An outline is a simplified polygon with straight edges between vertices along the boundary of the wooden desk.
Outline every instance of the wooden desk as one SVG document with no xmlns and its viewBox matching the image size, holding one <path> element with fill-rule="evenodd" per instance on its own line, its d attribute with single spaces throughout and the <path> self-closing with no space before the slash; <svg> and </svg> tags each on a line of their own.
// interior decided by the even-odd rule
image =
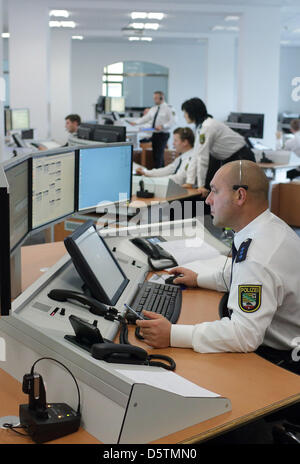
<svg viewBox="0 0 300 464">
<path fill-rule="evenodd" d="M 245 424 L 250 421 L 261 417 L 300 400 L 300 377 L 276 366 L 253 353 L 227 353 L 205 354 L 197 353 L 190 349 L 168 348 L 158 352 L 173 357 L 176 361 L 177 367 L 176 372 L 191 381 L 203 387 L 229 398 L 232 403 L 232 411 L 167 436 L 155 441 L 156 444 L 192 443 L 207 439 Z M 182 311 L 178 323 L 193 324 L 206 321 L 212 321 L 218 318 L 217 309 L 221 294 L 214 291 L 199 289 L 184 290 Z M 43 274 L 40 270 L 63 255 L 65 251 L 62 242 L 43 245 L 37 245 L 22 248 L 22 273 L 26 272 L 26 278 L 23 282 L 23 289 L 37 278 L 38 274 Z M 17 405 L 24 400 L 24 396 L 20 396 L 21 385 L 7 374 L 2 372 L 0 378 L 2 399 L 7 397 L 7 402 L 2 400 L 0 415 L 4 415 L 17 413 Z M 55 441 L 67 443 L 92 443 L 93 438 L 81 429 L 77 433 Z M 11 432 L 0 430 L 0 442 L 7 443 L 6 439 L 13 443 L 19 443 L 19 439 Z M 134 338 L 133 327 L 129 329 L 129 339 L 132 343 L 145 347 L 144 343 Z M 146 347 L 150 353 L 158 351 Z M 8 400 L 11 406 L 7 408 Z M 93 443 L 99 443 L 94 438 Z"/>
</svg>

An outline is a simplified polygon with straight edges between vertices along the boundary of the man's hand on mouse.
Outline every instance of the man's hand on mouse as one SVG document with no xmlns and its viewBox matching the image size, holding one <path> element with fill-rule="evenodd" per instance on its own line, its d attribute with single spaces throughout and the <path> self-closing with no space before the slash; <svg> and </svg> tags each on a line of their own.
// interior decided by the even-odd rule
<svg viewBox="0 0 300 464">
<path fill-rule="evenodd" d="M 168 271 L 169 274 L 178 276 L 173 281 L 174 284 L 183 284 L 189 287 L 196 287 L 198 286 L 197 281 L 197 273 L 186 268 L 182 267 L 177 267 Z"/>
</svg>

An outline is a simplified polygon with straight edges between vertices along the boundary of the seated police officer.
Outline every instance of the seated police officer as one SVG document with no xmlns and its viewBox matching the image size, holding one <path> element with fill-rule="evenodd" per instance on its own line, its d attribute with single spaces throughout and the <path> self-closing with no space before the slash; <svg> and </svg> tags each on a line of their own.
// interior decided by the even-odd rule
<svg viewBox="0 0 300 464">
<path fill-rule="evenodd" d="M 215 321 L 191 325 L 172 324 L 166 319 L 155 313 L 143 311 L 150 320 L 137 321 L 146 344 L 158 348 L 170 346 L 190 348 L 202 353 L 225 352 L 255 352 L 284 368 L 300 373 L 300 364 L 294 354 L 299 354 L 300 314 L 300 288 L 299 281 L 300 239 L 288 225 L 268 210 L 268 181 L 262 170 L 254 162 L 243 160 L 226 163 L 216 173 L 211 182 L 211 191 L 206 200 L 211 209 L 214 226 L 231 227 L 235 232 L 232 259 L 228 259 L 227 266 L 223 263 L 212 271 L 208 271 L 204 261 L 199 262 L 198 274 L 181 266 L 168 271 L 172 274 L 184 274 L 173 281 L 193 287 L 199 286 L 220 291 L 229 291 L 227 316 Z"/>
<path fill-rule="evenodd" d="M 183 128 L 179 127 L 173 131 L 173 145 L 176 152 L 179 156 L 171 163 L 166 166 L 161 168 L 148 170 L 148 169 L 142 167 L 136 168 L 136 174 L 145 176 L 150 177 L 160 177 L 167 176 L 171 179 L 176 183 L 180 185 L 186 181 L 186 176 L 189 164 L 191 161 L 193 155 L 194 135 L 193 131 L 187 127 Z"/>
</svg>

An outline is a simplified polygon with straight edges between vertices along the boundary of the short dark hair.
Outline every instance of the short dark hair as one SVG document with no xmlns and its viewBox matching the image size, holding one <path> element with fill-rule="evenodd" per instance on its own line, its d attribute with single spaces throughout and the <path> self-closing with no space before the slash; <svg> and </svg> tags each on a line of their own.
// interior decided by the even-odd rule
<svg viewBox="0 0 300 464">
<path fill-rule="evenodd" d="M 192 122 L 195 122 L 196 126 L 197 126 L 203 122 L 208 116 L 210 116 L 207 111 L 206 105 L 204 103 L 200 98 L 195 97 L 185 101 L 182 105 L 181 109 L 187 113 L 189 117 Z"/>
<path fill-rule="evenodd" d="M 179 136 L 182 141 L 187 140 L 192 147 L 194 146 L 194 141 L 195 137 L 193 131 L 188 127 L 183 127 L 185 128 L 177 127 L 173 132 L 173 134 L 178 134 Z"/>
<path fill-rule="evenodd" d="M 290 126 L 294 131 L 299 131 L 300 129 L 300 119 L 293 119 L 292 121 L 291 119 Z"/>
<path fill-rule="evenodd" d="M 79 126 L 81 123 L 81 119 L 79 115 L 77 114 L 70 114 L 65 117 L 65 120 L 69 119 L 72 122 L 77 122 Z"/>
<path fill-rule="evenodd" d="M 164 97 L 164 92 L 159 90 L 157 91 L 152 92 L 155 94 L 158 94 L 162 97 Z"/>
</svg>

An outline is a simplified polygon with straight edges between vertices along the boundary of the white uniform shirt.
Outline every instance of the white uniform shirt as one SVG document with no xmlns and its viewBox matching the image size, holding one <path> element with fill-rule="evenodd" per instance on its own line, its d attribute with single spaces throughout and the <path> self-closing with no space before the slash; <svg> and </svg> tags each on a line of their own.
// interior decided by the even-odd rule
<svg viewBox="0 0 300 464">
<path fill-rule="evenodd" d="M 191 164 L 190 164 L 187 176 L 187 183 L 194 184 L 197 175 L 197 185 L 200 187 L 205 185 L 206 176 L 209 163 L 209 156 L 211 155 L 220 160 L 225 160 L 242 148 L 246 143 L 244 138 L 239 134 L 228 127 L 227 125 L 212 118 L 208 117 L 203 123 L 201 127 L 197 129 L 196 133 L 194 149 L 194 157 Z"/>
<path fill-rule="evenodd" d="M 187 151 L 179 156 L 171 163 L 164 167 L 156 169 L 149 170 L 145 169 L 145 175 L 148 177 L 158 177 L 169 176 L 172 180 L 178 184 L 184 184 L 186 180 L 186 176 L 189 164 L 191 161 L 193 154 L 193 149 Z M 180 164 L 178 171 L 174 174 L 179 164 Z"/>
<path fill-rule="evenodd" d="M 160 107 L 155 123 L 155 126 L 162 126 L 163 128 L 162 132 L 169 132 L 174 124 L 174 115 L 172 110 L 166 102 L 159 105 Z M 137 125 L 150 124 L 151 128 L 156 112 L 158 108 L 158 105 L 155 106 L 151 107 L 147 114 L 140 118 L 135 121 Z"/>
<path fill-rule="evenodd" d="M 283 149 L 286 150 L 294 152 L 296 155 L 300 157 L 300 131 L 296 131 L 298 132 L 294 133 L 294 137 L 288 139 L 284 144 Z M 278 141 L 278 142 L 276 145 L 277 148 L 280 149 L 282 145 L 282 141 Z"/>
<path fill-rule="evenodd" d="M 207 322 L 195 325 L 172 325 L 171 334 L 171 346 L 186 347 L 191 347 L 196 351 L 205 353 L 212 352 L 248 352 L 256 350 L 261 344 L 280 350 L 289 350 L 297 346 L 295 338 L 300 336 L 300 239 L 288 225 L 276 216 L 266 210 L 234 236 L 234 242 L 237 249 L 248 238 L 252 238 L 245 261 L 233 263 L 232 282 L 230 287 L 230 277 L 231 259 L 228 260 L 227 267 L 223 274 L 221 266 L 207 275 L 202 264 L 197 277 L 198 285 L 221 290 L 226 290 L 224 279 L 230 288 L 228 307 L 232 312 L 231 319 L 227 317 L 211 322 Z"/>
</svg>

